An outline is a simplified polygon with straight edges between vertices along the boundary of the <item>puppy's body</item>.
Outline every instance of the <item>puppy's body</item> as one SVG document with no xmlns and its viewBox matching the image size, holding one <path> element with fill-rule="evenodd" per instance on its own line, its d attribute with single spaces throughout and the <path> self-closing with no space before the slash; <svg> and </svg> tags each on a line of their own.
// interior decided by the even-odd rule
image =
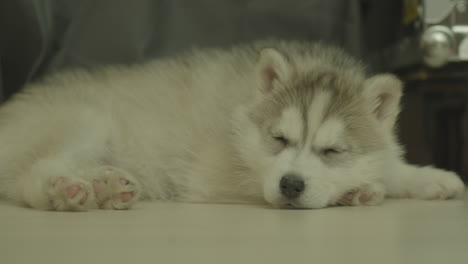
<svg viewBox="0 0 468 264">
<path fill-rule="evenodd" d="M 64 210 L 84 210 L 95 207 L 121 209 L 128 208 L 140 198 L 201 202 L 267 202 L 279 207 L 319 208 L 336 204 L 375 204 L 380 202 L 385 194 L 396 197 L 435 198 L 456 197 L 463 189 L 463 184 L 455 174 L 431 168 L 418 168 L 407 165 L 401 160 L 401 152 L 394 135 L 393 127 L 399 111 L 401 84 L 392 76 L 384 75 L 366 79 L 360 65 L 339 50 L 314 44 L 274 41 L 236 47 L 230 50 L 214 50 L 196 51 L 175 59 L 157 61 L 138 66 L 105 68 L 95 72 L 77 71 L 59 74 L 29 87 L 0 109 L 0 193 L 7 198 L 41 209 Z"/>
</svg>

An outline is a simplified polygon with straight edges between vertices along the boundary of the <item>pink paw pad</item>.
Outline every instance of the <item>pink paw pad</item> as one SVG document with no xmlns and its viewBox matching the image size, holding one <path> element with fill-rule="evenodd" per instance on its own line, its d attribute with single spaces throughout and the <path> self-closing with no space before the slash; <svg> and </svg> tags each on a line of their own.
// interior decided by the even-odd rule
<svg viewBox="0 0 468 264">
<path fill-rule="evenodd" d="M 360 202 L 365 203 L 370 201 L 370 199 L 371 201 L 374 195 L 374 193 L 363 193 L 359 198 Z"/>
<path fill-rule="evenodd" d="M 133 193 L 131 192 L 125 192 L 121 193 L 120 197 L 121 196 L 122 203 L 123 202 L 129 202 L 133 197 Z"/>
<path fill-rule="evenodd" d="M 138 200 L 139 194 L 139 189 L 138 184 L 126 171 L 113 167 L 103 167 L 96 170 L 97 176 L 93 181 L 93 185 L 94 193 L 97 199 L 99 207 L 105 209 L 128 209 L 132 206 L 134 202 Z"/>
<path fill-rule="evenodd" d="M 370 185 L 365 185 L 357 189 L 352 190 L 342 195 L 337 202 L 338 205 L 349 205 L 353 206 L 364 205 L 375 205 L 379 204 L 384 200 L 385 196 L 385 191 L 381 185 L 377 184 L 372 184 Z"/>
<path fill-rule="evenodd" d="M 78 193 L 81 189 L 82 188 L 78 185 L 71 185 L 66 187 L 67 196 L 70 198 L 74 198 Z"/>
<path fill-rule="evenodd" d="M 107 181 L 105 181 L 93 180 L 93 189 L 96 196 L 96 197 L 100 197 L 100 196 L 103 192 L 106 187 Z"/>
<path fill-rule="evenodd" d="M 50 183 L 53 189 L 52 194 L 51 203 L 54 208 L 58 210 L 75 210 L 76 205 L 82 206 L 86 204 L 88 200 L 90 194 L 82 183 L 77 183 L 73 180 L 69 178 L 63 177 L 56 177 L 51 180 Z M 63 198 L 65 200 L 59 200 Z"/>
<path fill-rule="evenodd" d="M 73 198 L 83 189 L 80 185 L 74 184 L 73 185 L 67 186 L 66 189 L 67 194 L 68 198 Z M 88 192 L 85 192 L 83 197 L 80 199 L 79 204 L 82 205 L 87 201 L 88 197 Z"/>
</svg>

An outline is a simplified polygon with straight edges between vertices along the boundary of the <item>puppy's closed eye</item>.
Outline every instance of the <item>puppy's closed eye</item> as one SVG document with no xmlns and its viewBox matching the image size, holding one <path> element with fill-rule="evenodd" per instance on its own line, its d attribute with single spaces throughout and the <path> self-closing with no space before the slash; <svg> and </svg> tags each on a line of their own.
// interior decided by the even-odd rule
<svg viewBox="0 0 468 264">
<path fill-rule="evenodd" d="M 341 154 L 345 152 L 345 150 L 344 148 L 334 147 L 328 147 L 320 149 L 320 155 L 324 156 L 325 157 L 332 157 Z"/>
<path fill-rule="evenodd" d="M 285 148 L 288 144 L 289 146 L 289 140 L 283 136 L 273 136 L 273 139 L 277 142 L 284 146 Z"/>
</svg>

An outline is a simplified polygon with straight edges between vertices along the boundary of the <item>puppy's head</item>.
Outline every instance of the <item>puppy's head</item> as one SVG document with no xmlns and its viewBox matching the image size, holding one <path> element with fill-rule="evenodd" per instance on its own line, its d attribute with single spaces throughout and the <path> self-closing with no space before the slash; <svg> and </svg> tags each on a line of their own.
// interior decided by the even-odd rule
<svg viewBox="0 0 468 264">
<path fill-rule="evenodd" d="M 283 51 L 273 48 L 262 49 L 256 67 L 257 93 L 253 103 L 242 111 L 242 121 L 238 126 L 238 143 L 240 158 L 262 185 L 264 199 L 275 206 L 282 207 L 311 208 L 321 208 L 335 203 L 345 193 L 364 184 L 378 179 L 385 160 L 393 143 L 393 127 L 399 112 L 399 103 L 401 95 L 401 82 L 392 75 L 377 75 L 367 80 L 362 73 L 361 66 L 339 51 L 314 47 L 311 52 Z"/>
</svg>

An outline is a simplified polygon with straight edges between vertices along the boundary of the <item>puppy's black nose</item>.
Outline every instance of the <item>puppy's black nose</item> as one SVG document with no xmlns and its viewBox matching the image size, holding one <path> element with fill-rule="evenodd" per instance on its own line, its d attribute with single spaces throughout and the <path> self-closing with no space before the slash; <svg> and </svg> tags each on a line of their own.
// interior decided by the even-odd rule
<svg viewBox="0 0 468 264">
<path fill-rule="evenodd" d="M 296 175 L 292 174 L 286 174 L 281 178 L 280 183 L 280 188 L 281 192 L 286 198 L 293 199 L 299 197 L 306 187 L 302 178 Z"/>
</svg>

